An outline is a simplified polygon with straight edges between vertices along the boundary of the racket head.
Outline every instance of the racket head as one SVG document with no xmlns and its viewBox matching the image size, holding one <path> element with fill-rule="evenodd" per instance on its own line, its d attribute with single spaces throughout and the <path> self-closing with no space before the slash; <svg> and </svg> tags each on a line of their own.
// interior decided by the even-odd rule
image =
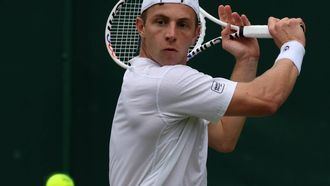
<svg viewBox="0 0 330 186">
<path fill-rule="evenodd" d="M 140 37 L 136 29 L 135 24 L 136 17 L 140 15 L 140 11 L 142 0 L 119 0 L 110 13 L 108 17 L 105 29 L 105 41 L 108 52 L 113 61 L 126 70 L 130 65 L 129 60 L 138 55 L 140 42 Z"/>
</svg>

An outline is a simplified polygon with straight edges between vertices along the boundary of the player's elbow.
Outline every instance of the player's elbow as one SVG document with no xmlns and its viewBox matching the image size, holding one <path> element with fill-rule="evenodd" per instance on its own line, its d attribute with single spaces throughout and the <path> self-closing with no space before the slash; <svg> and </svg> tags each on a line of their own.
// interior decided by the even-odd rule
<svg viewBox="0 0 330 186">
<path fill-rule="evenodd" d="M 223 147 L 220 151 L 220 152 L 225 153 L 230 153 L 234 151 L 235 150 L 235 146 L 227 146 Z"/>
<path fill-rule="evenodd" d="M 266 101 L 265 102 L 264 108 L 263 109 L 265 113 L 263 114 L 268 115 L 272 115 L 276 113 L 284 102 L 285 101 L 285 97 L 280 95 L 278 95 L 273 97 L 272 97 Z"/>
<path fill-rule="evenodd" d="M 270 116 L 275 114 L 278 110 L 280 106 L 281 105 L 274 101 L 268 101 L 268 102 L 258 106 L 259 107 L 254 107 L 256 108 L 255 112 L 256 113 L 251 115 L 255 116 Z"/>
<path fill-rule="evenodd" d="M 267 116 L 267 115 L 271 115 L 275 114 L 278 110 L 280 108 L 281 104 L 279 101 L 276 100 L 272 100 L 268 102 L 264 105 L 263 111 L 265 112 L 263 114 Z"/>
<path fill-rule="evenodd" d="M 223 143 L 215 145 L 214 144 L 213 149 L 214 149 L 219 152 L 224 153 L 230 153 L 234 151 L 236 147 L 236 143 Z"/>
</svg>

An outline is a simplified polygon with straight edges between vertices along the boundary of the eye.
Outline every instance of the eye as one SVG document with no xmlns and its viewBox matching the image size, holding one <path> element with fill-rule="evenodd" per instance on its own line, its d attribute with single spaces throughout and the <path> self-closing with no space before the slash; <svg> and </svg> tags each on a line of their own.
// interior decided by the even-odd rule
<svg viewBox="0 0 330 186">
<path fill-rule="evenodd" d="M 185 21 L 182 21 L 178 23 L 178 26 L 181 28 L 190 28 L 190 24 L 189 23 Z"/>
<path fill-rule="evenodd" d="M 186 27 L 188 25 L 185 23 L 180 23 L 179 26 L 182 27 Z"/>
<path fill-rule="evenodd" d="M 157 19 L 155 21 L 158 25 L 162 25 L 166 24 L 165 20 L 161 18 Z"/>
</svg>

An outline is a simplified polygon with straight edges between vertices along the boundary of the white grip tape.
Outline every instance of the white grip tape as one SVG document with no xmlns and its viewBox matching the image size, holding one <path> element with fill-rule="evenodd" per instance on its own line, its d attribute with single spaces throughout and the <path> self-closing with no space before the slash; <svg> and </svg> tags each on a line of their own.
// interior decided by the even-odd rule
<svg viewBox="0 0 330 186">
<path fill-rule="evenodd" d="M 300 42 L 296 41 L 292 40 L 294 41 L 290 41 L 283 44 L 280 50 L 280 53 L 275 61 L 276 64 L 280 59 L 288 58 L 286 59 L 288 59 L 292 61 L 298 70 L 299 74 L 300 72 L 303 59 L 305 53 L 305 49 L 303 45 Z"/>
<path fill-rule="evenodd" d="M 244 37 L 255 38 L 272 38 L 271 34 L 269 32 L 268 26 L 266 25 L 252 25 L 250 26 L 244 26 L 243 29 L 243 35 Z"/>
</svg>

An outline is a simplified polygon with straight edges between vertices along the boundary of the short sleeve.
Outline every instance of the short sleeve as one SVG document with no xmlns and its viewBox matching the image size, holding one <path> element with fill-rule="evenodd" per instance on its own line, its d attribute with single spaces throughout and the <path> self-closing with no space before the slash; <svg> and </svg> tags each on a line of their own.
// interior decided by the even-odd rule
<svg viewBox="0 0 330 186">
<path fill-rule="evenodd" d="M 166 72 L 159 84 L 157 96 L 158 96 L 158 106 L 160 111 L 164 114 L 177 117 L 188 117 L 192 116 L 208 120 L 214 122 L 218 121 L 224 114 L 226 111 L 234 93 L 237 83 L 223 78 L 214 78 L 189 67 L 182 65 L 176 65 Z"/>
</svg>

